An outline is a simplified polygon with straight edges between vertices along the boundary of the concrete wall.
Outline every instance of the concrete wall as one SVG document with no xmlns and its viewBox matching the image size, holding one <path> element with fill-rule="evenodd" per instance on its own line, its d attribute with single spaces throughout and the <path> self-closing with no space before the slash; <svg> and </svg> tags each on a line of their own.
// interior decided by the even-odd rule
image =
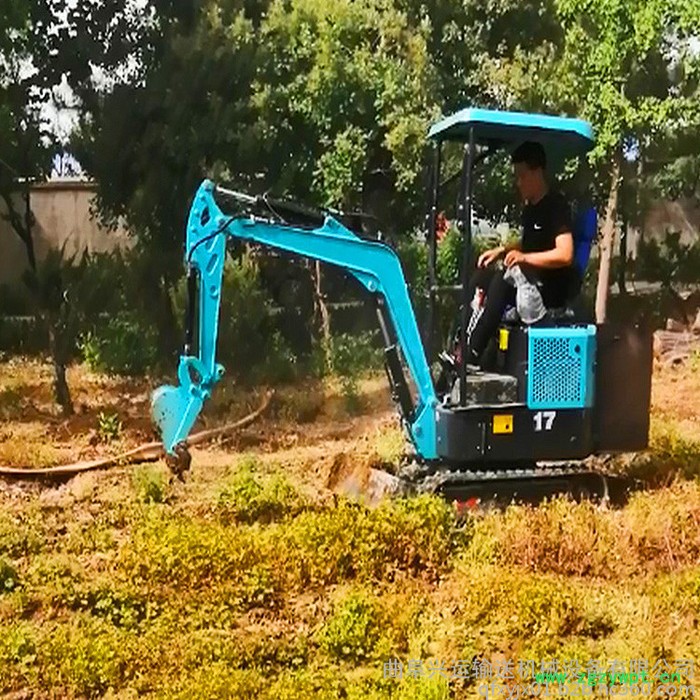
<svg viewBox="0 0 700 700">
<path fill-rule="evenodd" d="M 694 199 L 682 199 L 675 201 L 655 201 L 645 220 L 645 234 L 658 238 L 663 238 L 668 230 L 673 230 L 681 232 L 681 242 L 687 244 L 697 242 L 700 235 L 700 200 Z"/>
<path fill-rule="evenodd" d="M 679 231 L 681 243 L 686 245 L 697 243 L 700 239 L 700 201 L 689 199 L 682 199 L 677 201 L 663 200 L 657 200 L 652 203 L 644 219 L 643 232 L 639 229 L 631 226 L 628 231 L 628 256 L 634 260 L 637 256 L 641 237 L 648 241 L 653 240 L 662 241 L 669 231 Z"/>
<path fill-rule="evenodd" d="M 30 197 L 31 207 L 36 221 L 33 234 L 36 257 L 40 261 L 51 248 L 59 248 L 66 242 L 66 255 L 86 250 L 90 252 L 108 252 L 120 246 L 129 246 L 129 239 L 125 228 L 121 227 L 114 231 L 104 230 L 92 215 L 91 209 L 95 196 L 95 185 L 88 181 L 72 179 L 60 179 L 32 186 Z M 7 211 L 4 203 L 0 203 L 0 283 L 15 287 L 20 283 L 22 273 L 28 266 L 25 246 L 3 216 Z M 24 215 L 24 202 L 19 195 L 16 201 L 18 210 Z"/>
</svg>

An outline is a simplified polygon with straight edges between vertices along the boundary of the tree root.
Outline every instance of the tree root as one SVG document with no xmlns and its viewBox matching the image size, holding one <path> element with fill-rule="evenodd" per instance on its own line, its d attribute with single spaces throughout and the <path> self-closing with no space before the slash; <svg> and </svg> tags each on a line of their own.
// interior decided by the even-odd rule
<svg viewBox="0 0 700 700">
<path fill-rule="evenodd" d="M 156 460 L 166 456 L 161 442 L 150 442 L 133 449 L 114 456 L 92 461 L 84 461 L 71 464 L 44 468 L 18 467 L 0 467 L 0 478 L 27 480 L 65 480 L 83 472 Z M 256 410 L 235 422 L 213 429 L 205 430 L 190 436 L 186 443 L 188 447 L 208 442 L 236 430 L 247 426 L 254 422 L 268 407 L 274 392 L 268 391 L 261 404 Z"/>
</svg>

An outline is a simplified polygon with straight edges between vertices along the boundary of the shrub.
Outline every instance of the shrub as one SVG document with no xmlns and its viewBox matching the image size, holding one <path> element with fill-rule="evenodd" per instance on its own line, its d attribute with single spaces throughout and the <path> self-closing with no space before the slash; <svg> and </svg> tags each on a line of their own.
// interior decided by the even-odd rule
<svg viewBox="0 0 700 700">
<path fill-rule="evenodd" d="M 482 555 L 494 557 L 505 564 L 522 566 L 532 571 L 579 575 L 602 575 L 608 570 L 613 559 L 621 556 L 616 550 L 617 535 L 609 518 L 604 518 L 590 501 L 576 504 L 566 498 L 561 497 L 542 504 L 536 508 L 521 505 L 510 506 L 504 514 L 490 514 L 480 523 L 477 541 L 486 547 Z"/>
<path fill-rule="evenodd" d="M 281 330 L 270 296 L 263 283 L 258 257 L 252 252 L 245 249 L 242 254 L 235 258 L 227 257 L 224 265 L 218 328 L 217 358 L 226 368 L 229 375 L 248 384 L 267 382 L 275 383 L 292 380 L 298 375 L 300 362 Z M 186 306 L 186 283 L 183 278 L 176 292 L 174 299 L 177 317 L 183 317 Z"/>
<path fill-rule="evenodd" d="M 397 242 L 396 250 L 401 262 L 405 278 L 409 287 L 416 312 L 422 312 L 425 304 L 427 284 L 428 246 L 413 234 L 402 238 Z"/>
<path fill-rule="evenodd" d="M 49 334 L 46 325 L 39 316 L 4 316 L 0 315 L 0 350 L 11 354 L 32 355 L 39 355 L 45 353 L 49 346 Z M 0 291 L 0 300 L 3 295 Z"/>
<path fill-rule="evenodd" d="M 378 332 L 366 332 L 358 335 L 342 334 L 333 337 L 331 343 L 331 364 L 334 372 L 341 380 L 341 390 L 346 403 L 346 407 L 349 412 L 355 412 L 361 408 L 361 402 L 357 382 L 362 373 L 370 369 L 375 369 L 382 366 L 382 357 L 381 352 L 375 345 L 375 339 Z"/>
<path fill-rule="evenodd" d="M 275 329 L 266 342 L 266 348 L 258 365 L 250 375 L 250 379 L 273 384 L 293 381 L 297 376 L 300 370 L 298 358 L 293 352 L 289 344 L 280 331 Z"/>
<path fill-rule="evenodd" d="M 245 459 L 240 462 L 236 471 L 226 482 L 219 493 L 217 501 L 217 512 L 225 519 L 234 518 L 242 522 L 251 523 L 255 521 L 269 522 L 297 512 L 303 508 L 303 500 L 297 492 L 282 474 L 277 473 L 264 477 L 255 473 L 256 465 L 254 460 Z"/>
<path fill-rule="evenodd" d="M 268 695 L 263 696 L 264 682 L 264 675 L 256 669 L 233 669 L 228 661 L 220 660 L 195 669 L 183 679 L 176 681 L 175 687 L 162 689 L 157 696 L 167 700 L 211 700 L 215 698 L 229 698 L 239 700 L 257 700 Z"/>
<path fill-rule="evenodd" d="M 366 370 L 381 368 L 383 364 L 381 349 L 377 345 L 378 331 L 368 331 L 357 335 L 347 334 L 340 334 L 333 337 L 331 358 L 333 369 L 339 376 L 356 377 Z"/>
<path fill-rule="evenodd" d="M 300 514 L 287 528 L 287 544 L 291 558 L 297 560 L 293 567 L 302 586 L 311 583 L 326 585 L 350 578 L 365 580 L 393 579 L 398 571 L 413 576 L 436 577 L 449 566 L 450 555 L 467 541 L 466 530 L 455 529 L 455 515 L 453 509 L 440 498 L 430 495 L 383 503 L 374 510 L 367 510 L 353 503 L 342 501 L 333 509 L 315 512 L 307 511 Z"/>
<path fill-rule="evenodd" d="M 684 611 L 689 611 L 695 616 L 700 616 L 700 567 L 694 566 L 687 570 L 671 574 L 665 573 L 659 574 L 649 581 L 646 587 L 646 591 L 656 602 L 659 608 L 676 616 Z"/>
<path fill-rule="evenodd" d="M 373 600 L 361 592 L 354 592 L 339 603 L 330 618 L 321 629 L 318 636 L 320 647 L 337 660 L 359 661 L 370 657 L 378 638 L 378 613 Z"/>
<path fill-rule="evenodd" d="M 407 450 L 407 438 L 403 429 L 398 425 L 392 424 L 376 431 L 372 441 L 373 448 L 378 458 L 382 464 L 389 465 L 396 467 Z"/>
<path fill-rule="evenodd" d="M 668 484 L 674 477 L 693 478 L 700 475 L 700 442 L 684 437 L 672 423 L 652 420 L 651 425 L 649 450 L 645 453 L 636 457 L 625 471 L 630 476 L 642 480 L 651 485 Z"/>
<path fill-rule="evenodd" d="M 166 499 L 168 484 L 168 480 L 161 470 L 153 467 L 145 466 L 135 469 L 132 476 L 132 480 L 134 488 L 140 501 L 146 503 L 163 503 Z"/>
<path fill-rule="evenodd" d="M 583 625 L 583 617 L 572 592 L 556 580 L 540 577 L 524 579 L 514 592 L 514 613 L 507 622 L 511 633 L 525 638 L 546 636 L 554 638 L 569 635 L 577 631 Z"/>
<path fill-rule="evenodd" d="M 693 563 L 700 557 L 700 534 L 695 524 L 700 520 L 700 487 L 697 482 L 681 482 L 659 492 L 633 494 L 624 511 L 612 515 L 588 502 L 576 503 L 564 498 L 557 498 L 536 508 L 525 506 L 512 506 L 503 514 L 489 514 L 477 526 L 474 546 L 480 548 L 482 558 L 510 566 L 519 566 L 534 572 L 610 577 L 642 573 L 653 568 L 664 571 L 674 570 Z M 476 552 L 467 552 L 467 558 L 478 559 Z"/>
<path fill-rule="evenodd" d="M 185 520 L 158 510 L 148 509 L 146 519 L 134 533 L 128 546 L 122 548 L 120 560 L 125 572 L 137 580 L 171 585 L 184 588 L 206 585 L 225 580 L 236 574 L 242 564 L 243 548 L 239 530 Z"/>
<path fill-rule="evenodd" d="M 157 358 L 157 334 L 154 328 L 133 312 L 121 311 L 105 322 L 99 322 L 93 331 L 89 331 L 79 339 L 79 346 L 83 359 L 92 370 L 122 375 L 141 375 L 153 367 Z"/>
<path fill-rule="evenodd" d="M 123 631 L 102 620 L 81 616 L 65 624 L 58 624 L 42 630 L 42 642 L 37 661 L 41 666 L 42 684 L 56 690 L 60 689 L 59 695 L 65 696 L 102 697 L 109 688 L 116 689 L 124 684 L 123 669 L 132 663 L 133 646 L 128 641 L 136 641 Z"/>
<path fill-rule="evenodd" d="M 76 592 L 85 580 L 85 569 L 78 564 L 70 555 L 65 554 L 55 555 L 49 554 L 33 558 L 33 564 L 26 575 L 27 587 L 41 590 L 42 598 L 54 606 L 66 606 L 68 600 L 75 596 Z"/>
<path fill-rule="evenodd" d="M 424 317 L 427 307 L 428 244 L 415 234 L 401 239 L 396 247 L 411 294 L 412 304 L 417 317 Z M 459 276 L 463 261 L 463 236 L 456 226 L 451 226 L 438 244 L 435 265 L 438 284 L 447 286 L 459 283 Z M 454 332 L 458 311 L 458 303 L 454 295 L 438 295 L 436 302 L 435 330 L 441 343 L 447 342 L 449 335 Z M 475 236 L 472 241 L 472 256 L 475 261 L 481 252 L 496 243 L 485 236 Z"/>
<path fill-rule="evenodd" d="M 0 390 L 0 418 L 7 420 L 12 418 L 18 415 L 22 407 L 22 395 L 17 389 L 10 387 Z"/>
<path fill-rule="evenodd" d="M 241 581 L 248 575 L 253 589 L 276 588 L 301 591 L 312 585 L 327 585 L 354 578 L 366 581 L 395 578 L 398 572 L 411 576 L 424 576 L 432 580 L 448 568 L 451 554 L 462 544 L 464 533 L 454 529 L 453 509 L 435 496 L 424 496 L 401 503 L 383 505 L 371 512 L 342 500 L 337 507 L 301 511 L 294 518 L 262 526 L 257 522 L 247 526 L 192 520 L 170 514 L 155 505 L 146 510 L 144 520 L 120 552 L 120 568 L 126 575 L 149 583 L 170 586 L 183 590 L 197 590 L 226 581 Z M 266 572 L 250 573 L 257 566 L 266 566 Z M 235 593 L 246 598 L 245 590 Z M 275 581 L 264 580 L 268 573 Z"/>
<path fill-rule="evenodd" d="M 254 254 L 246 250 L 238 259 L 227 258 L 224 266 L 218 334 L 219 361 L 226 366 L 233 376 L 253 382 L 262 380 L 281 381 L 292 378 L 295 372 L 296 358 L 276 326 L 272 303 L 262 284 L 259 265 Z M 184 309 L 184 294 L 181 302 Z"/>
<path fill-rule="evenodd" d="M 274 416 L 296 423 L 309 423 L 314 421 L 322 411 L 325 403 L 325 399 L 322 386 L 316 383 L 312 384 L 307 380 L 303 385 L 289 387 L 284 393 L 278 392 L 273 406 Z"/>
<path fill-rule="evenodd" d="M 13 591 L 19 586 L 19 578 L 15 567 L 7 560 L 3 558 L 0 558 L 0 595 Z"/>
</svg>

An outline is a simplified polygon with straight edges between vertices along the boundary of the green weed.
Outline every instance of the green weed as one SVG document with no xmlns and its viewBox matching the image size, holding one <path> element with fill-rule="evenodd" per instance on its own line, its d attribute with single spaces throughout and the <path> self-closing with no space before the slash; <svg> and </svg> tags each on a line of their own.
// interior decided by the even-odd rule
<svg viewBox="0 0 700 700">
<path fill-rule="evenodd" d="M 360 592 L 354 592 L 339 603 L 330 618 L 321 629 L 318 638 L 320 646 L 332 657 L 337 660 L 346 660 L 358 662 L 371 656 L 375 645 L 378 639 L 378 613 L 374 601 L 368 596 Z"/>
<path fill-rule="evenodd" d="M 163 503 L 166 501 L 168 489 L 168 479 L 159 468 L 149 466 L 144 466 L 136 468 L 132 474 L 132 482 L 139 501 L 146 503 Z"/>
<path fill-rule="evenodd" d="M 100 412 L 98 415 L 98 422 L 97 433 L 101 442 L 107 443 L 118 439 L 122 430 L 122 424 L 117 413 L 112 413 Z"/>
<path fill-rule="evenodd" d="M 16 558 L 30 554 L 36 554 L 45 546 L 45 540 L 40 515 L 37 511 L 17 511 L 13 512 L 4 507 L 0 507 L 0 555 L 4 554 L 12 558 Z"/>
<path fill-rule="evenodd" d="M 258 473 L 259 466 L 254 459 L 242 459 L 231 476 L 226 479 L 218 494 L 217 501 L 217 511 L 224 521 L 236 520 L 246 523 L 251 523 L 256 521 L 269 522 L 299 512 L 304 506 L 304 500 L 284 476 L 277 472 L 264 476 Z"/>
<path fill-rule="evenodd" d="M 675 477 L 679 476 L 683 478 L 690 479 L 700 476 L 700 442 L 683 436 L 672 422 L 653 420 L 651 424 L 649 451 L 635 459 L 628 470 L 629 475 L 651 485 L 668 484 Z"/>
<path fill-rule="evenodd" d="M 243 608 L 262 607 L 270 608 L 276 605 L 281 595 L 281 589 L 279 579 L 268 565 L 258 564 L 244 573 L 240 592 L 239 601 Z"/>
<path fill-rule="evenodd" d="M 16 589 L 19 585 L 19 577 L 16 568 L 6 559 L 0 557 L 0 596 L 4 593 L 8 593 Z"/>
<path fill-rule="evenodd" d="M 0 626 L 0 689 L 5 690 L 27 683 L 36 683 L 37 635 L 33 626 L 25 621 L 14 620 L 7 625 Z"/>
<path fill-rule="evenodd" d="M 116 627 L 133 628 L 157 613 L 157 607 L 153 604 L 149 605 L 147 601 L 138 593 L 128 588 L 116 586 L 106 583 L 98 586 L 82 586 L 71 591 L 64 596 L 62 601 L 70 610 L 87 612 L 96 617 L 106 620 Z"/>
</svg>

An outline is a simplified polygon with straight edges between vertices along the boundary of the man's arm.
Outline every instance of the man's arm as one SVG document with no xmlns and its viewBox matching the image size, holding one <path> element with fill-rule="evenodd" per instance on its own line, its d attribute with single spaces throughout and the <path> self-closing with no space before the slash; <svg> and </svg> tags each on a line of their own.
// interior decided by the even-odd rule
<svg viewBox="0 0 700 700">
<path fill-rule="evenodd" d="M 534 267 L 554 269 L 572 265 L 574 257 L 574 250 L 573 235 L 569 232 L 564 232 L 556 236 L 555 241 L 555 248 L 550 250 L 541 252 L 523 253 L 519 250 L 515 250 L 508 253 L 505 258 L 505 263 L 508 268 L 515 264 L 526 263 Z"/>
<path fill-rule="evenodd" d="M 510 243 L 506 245 L 502 245 L 492 249 L 490 249 L 481 254 L 477 262 L 477 267 L 485 267 L 497 260 L 505 254 L 506 255 L 513 250 L 520 250 L 521 244 L 518 240 L 517 242 Z"/>
</svg>

